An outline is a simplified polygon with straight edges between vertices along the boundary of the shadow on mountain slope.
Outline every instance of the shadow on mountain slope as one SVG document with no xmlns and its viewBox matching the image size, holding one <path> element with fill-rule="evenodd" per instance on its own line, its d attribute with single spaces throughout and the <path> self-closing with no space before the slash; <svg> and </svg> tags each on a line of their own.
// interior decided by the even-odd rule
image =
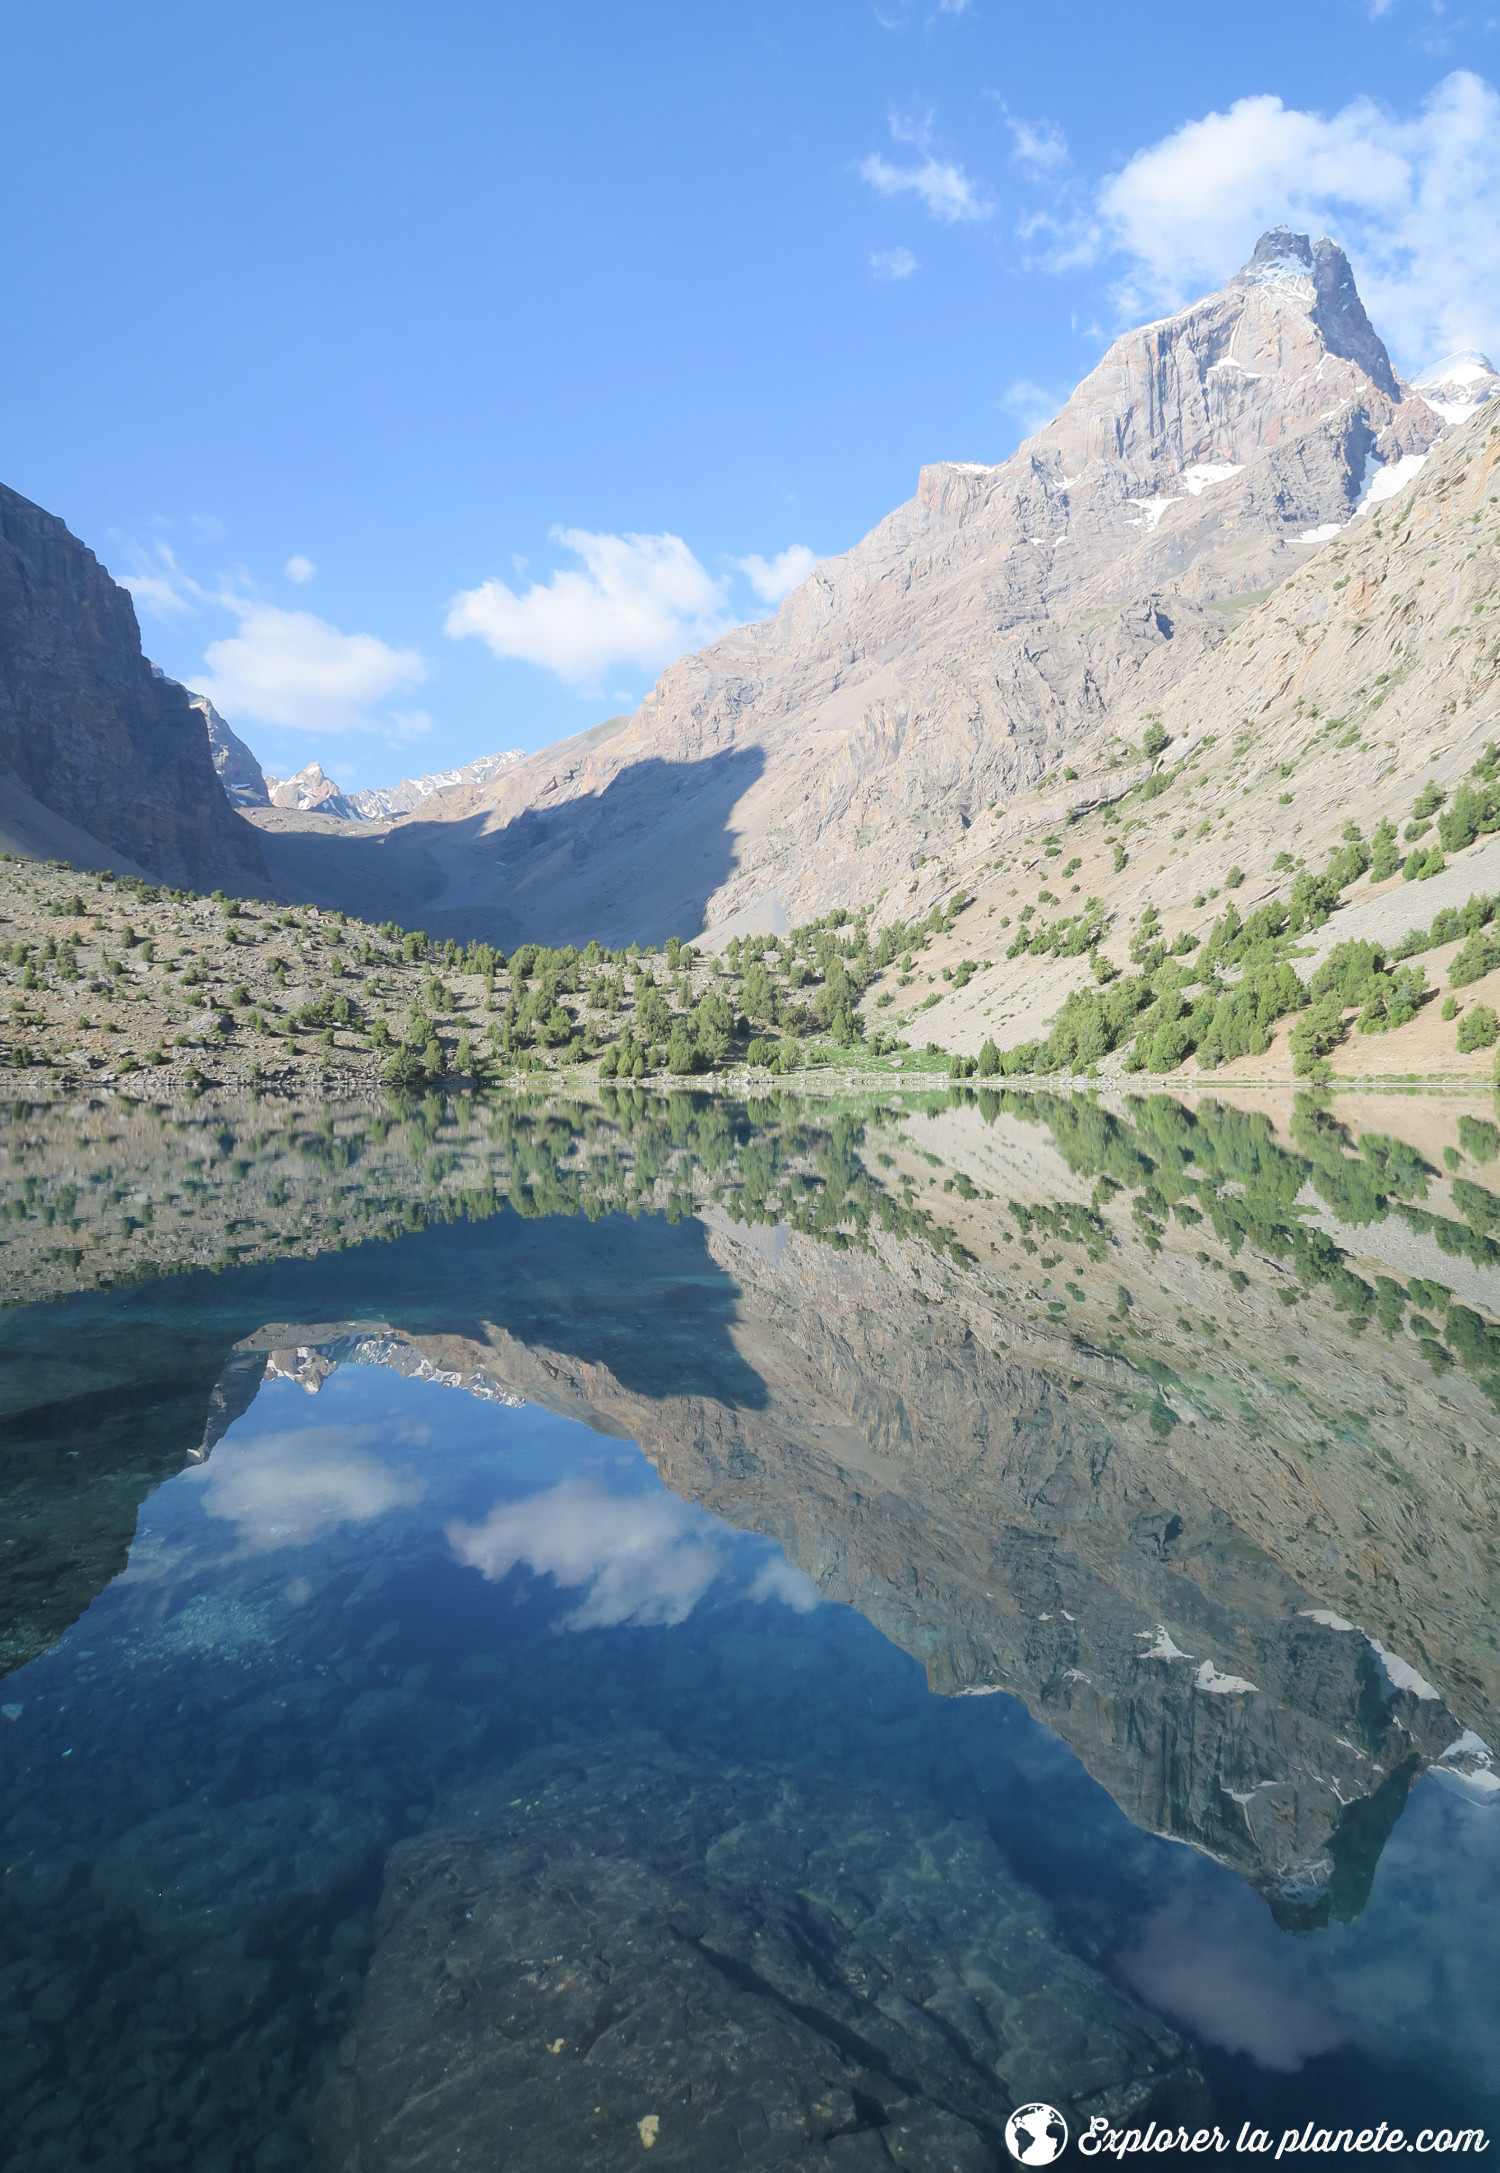
<svg viewBox="0 0 1500 2173">
<path fill-rule="evenodd" d="M 264 832 L 265 851 L 279 894 L 379 921 L 389 917 L 441 937 L 482 938 L 509 950 L 522 941 L 650 943 L 701 932 L 708 902 L 734 871 L 736 852 L 731 812 L 765 767 L 763 750 L 743 747 L 684 764 L 654 758 L 627 766 L 595 793 L 527 807 L 502 826 L 486 811 L 448 822 L 417 817 L 382 835 Z"/>
</svg>

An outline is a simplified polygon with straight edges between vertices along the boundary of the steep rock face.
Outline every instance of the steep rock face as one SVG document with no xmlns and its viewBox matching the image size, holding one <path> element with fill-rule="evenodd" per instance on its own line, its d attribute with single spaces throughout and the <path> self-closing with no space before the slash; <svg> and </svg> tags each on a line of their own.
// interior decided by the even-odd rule
<svg viewBox="0 0 1500 2173">
<path fill-rule="evenodd" d="M 845 556 L 823 562 L 771 621 L 739 630 L 668 669 L 634 719 L 601 742 L 583 738 L 526 759 L 482 792 L 459 795 L 399 826 L 381 852 L 381 878 L 440 930 L 621 940 L 679 929 L 772 926 L 903 883 L 917 860 L 958 843 L 973 816 L 1107 730 L 1113 718 L 1154 701 L 1220 641 L 1235 607 L 1293 572 L 1308 546 L 1350 519 L 1377 467 L 1426 450 L 1444 419 L 1400 382 L 1360 303 L 1346 258 L 1333 243 L 1276 233 L 1222 292 L 1117 341 L 1052 422 L 999 466 L 945 462 L 923 470 L 916 495 Z"/>
<path fill-rule="evenodd" d="M 989 946 L 997 968 L 920 1015 L 920 1038 L 972 1054 L 991 1036 L 1002 1049 L 1041 1033 L 1070 988 L 1092 977 L 1086 960 L 1005 956 L 993 922 L 1047 902 L 1035 887 L 1055 877 L 1043 841 L 1066 830 L 1081 901 L 1099 898 L 1112 963 L 1126 965 L 1131 928 L 1149 902 L 1163 915 L 1163 938 L 1208 937 L 1228 869 L 1242 869 L 1241 913 L 1288 892 L 1294 865 L 1320 871 L 1355 826 L 1366 837 L 1385 819 L 1401 834 L 1429 784 L 1451 801 L 1497 727 L 1500 679 L 1494 615 L 1500 600 L 1500 403 L 1486 398 L 1457 418 L 1428 456 L 1406 456 L 1375 469 L 1365 507 L 1148 705 L 1170 742 L 1157 764 L 1158 799 L 1117 805 L 1143 778 L 1143 763 L 1117 759 L 1109 737 L 1079 749 L 1070 768 L 1001 804 L 915 877 L 901 908 L 916 920 L 959 885 L 975 899 L 950 952 L 930 957 L 929 973 Z M 1352 938 L 1395 946 L 1408 931 L 1500 884 L 1490 836 L 1449 854 L 1446 870 L 1419 885 L 1360 880 L 1345 887 L 1341 905 L 1296 970 L 1307 979 L 1326 948 Z M 1336 1066 L 1400 1072 L 1490 1071 L 1490 1053 L 1465 1058 L 1433 1006 L 1406 1045 L 1351 1034 Z M 1144 724 L 1141 674 L 1123 709 L 1136 731 Z M 905 1008 L 885 1011 L 879 1023 L 910 1034 L 919 1021 Z"/>
<path fill-rule="evenodd" d="M 264 888 L 266 876 L 258 839 L 228 804 L 214 770 L 204 726 L 185 689 L 155 675 L 144 657 L 131 599 L 57 518 L 0 485 L 0 789 L 23 795 L 158 878 L 199 887 Z"/>
<path fill-rule="evenodd" d="M 267 781 L 256 758 L 250 749 L 232 730 L 206 696 L 187 690 L 190 703 L 203 719 L 207 734 L 213 763 L 230 804 L 238 810 L 269 805 Z"/>
</svg>

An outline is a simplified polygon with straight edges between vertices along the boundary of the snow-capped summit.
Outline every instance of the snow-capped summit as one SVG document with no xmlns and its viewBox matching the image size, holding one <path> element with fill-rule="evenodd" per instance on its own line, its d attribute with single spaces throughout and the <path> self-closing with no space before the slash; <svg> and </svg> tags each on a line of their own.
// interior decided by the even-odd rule
<svg viewBox="0 0 1500 2173">
<path fill-rule="evenodd" d="M 1231 289 L 1292 287 L 1330 354 L 1356 363 L 1389 398 L 1400 400 L 1400 391 L 1386 350 L 1367 315 L 1356 286 L 1352 268 L 1342 247 L 1326 235 L 1313 242 L 1309 236 L 1279 226 L 1261 236 L 1248 262 L 1230 283 Z"/>
<path fill-rule="evenodd" d="M 1485 355 L 1474 349 L 1462 349 L 1451 354 L 1422 372 L 1413 382 L 1413 388 L 1430 408 L 1449 424 L 1463 423 L 1482 405 L 1500 392 L 1500 376 Z"/>
<path fill-rule="evenodd" d="M 354 804 L 326 775 L 317 761 L 312 761 L 284 781 L 266 772 L 265 781 L 271 807 L 300 812 L 312 811 L 346 820 L 360 819 Z"/>
<path fill-rule="evenodd" d="M 1284 226 L 1270 230 L 1261 236 L 1249 260 L 1237 276 L 1237 284 L 1265 284 L 1294 279 L 1312 280 L 1314 275 L 1314 257 L 1309 235 L 1296 233 Z"/>
</svg>

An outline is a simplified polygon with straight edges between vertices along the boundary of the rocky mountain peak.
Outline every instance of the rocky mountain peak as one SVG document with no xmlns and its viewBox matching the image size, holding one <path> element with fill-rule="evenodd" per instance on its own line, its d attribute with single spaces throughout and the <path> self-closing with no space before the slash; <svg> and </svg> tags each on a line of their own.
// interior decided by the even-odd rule
<svg viewBox="0 0 1500 2173">
<path fill-rule="evenodd" d="M 1386 350 L 1363 308 L 1347 256 L 1337 243 L 1278 228 L 1262 235 L 1247 265 L 1220 289 L 1169 318 L 1135 329 L 1118 339 L 1035 443 L 1054 446 L 1070 479 L 1096 461 L 1123 468 L 1135 482 L 1183 495 L 1197 470 L 1241 467 L 1266 447 L 1336 417 L 1341 406 L 1360 408 L 1379 437 L 1406 403 Z M 1413 437 L 1409 414 L 1396 451 L 1424 450 Z"/>
<path fill-rule="evenodd" d="M 1262 234 L 1250 259 L 1230 283 L 1232 288 L 1275 287 L 1292 289 L 1297 306 L 1303 306 L 1330 354 L 1355 362 L 1389 399 L 1399 400 L 1402 395 L 1383 343 L 1373 328 L 1357 290 L 1352 268 L 1342 247 L 1326 235 L 1313 244 L 1309 236 L 1279 226 Z"/>
<path fill-rule="evenodd" d="M 390 787 L 368 788 L 345 795 L 314 759 L 285 781 L 269 775 L 265 778 L 266 794 L 261 803 L 284 811 L 309 812 L 350 822 L 389 822 L 419 809 L 432 795 L 486 786 L 504 770 L 523 759 L 522 750 L 514 749 L 480 757 L 463 765 L 414 778 L 403 778 Z"/>
<path fill-rule="evenodd" d="M 1330 352 L 1355 362 L 1388 397 L 1399 400 L 1402 395 L 1385 347 L 1371 323 L 1359 296 L 1350 264 L 1340 245 L 1325 237 L 1318 241 L 1313 252 L 1317 302 L 1312 315 Z"/>
<path fill-rule="evenodd" d="M 1261 235 L 1249 260 L 1235 276 L 1234 284 L 1265 283 L 1290 279 L 1313 279 L 1314 257 L 1309 237 L 1279 225 Z"/>
<path fill-rule="evenodd" d="M 314 760 L 285 780 L 268 773 L 264 779 L 270 807 L 299 812 L 313 811 L 343 819 L 359 819 L 359 813 L 350 800 L 323 771 L 319 762 Z"/>
<path fill-rule="evenodd" d="M 206 695 L 186 690 L 190 706 L 203 718 L 214 766 L 230 804 L 238 809 L 269 805 L 267 785 L 258 760 L 247 745 L 237 736 Z"/>
</svg>

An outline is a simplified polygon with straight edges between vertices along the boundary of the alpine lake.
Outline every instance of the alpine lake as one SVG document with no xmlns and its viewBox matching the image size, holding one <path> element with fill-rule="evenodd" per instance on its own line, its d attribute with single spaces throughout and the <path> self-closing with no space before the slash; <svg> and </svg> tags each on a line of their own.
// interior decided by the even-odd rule
<svg viewBox="0 0 1500 2173">
<path fill-rule="evenodd" d="M 615 1091 L 315 1104 L 214 1094 L 168 1109 L 121 1095 L 9 1105 L 0 1140 L 0 2164 L 34 2173 L 387 2173 L 469 2166 L 513 2173 L 1006 2168 L 1011 2114 L 1040 2102 L 1080 2134 L 1222 2135 L 1236 2161 L 1291 2129 L 1500 2130 L 1500 1764 L 1500 1120 L 1493 1100 L 1425 1090 L 1167 1095 L 846 1085 L 816 1097 Z"/>
</svg>

